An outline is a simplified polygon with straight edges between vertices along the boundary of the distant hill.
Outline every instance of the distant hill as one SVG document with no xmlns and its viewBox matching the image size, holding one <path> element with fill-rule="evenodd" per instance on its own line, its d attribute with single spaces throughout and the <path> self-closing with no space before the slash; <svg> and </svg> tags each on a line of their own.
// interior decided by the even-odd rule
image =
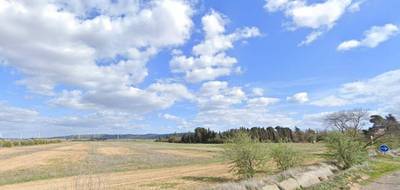
<svg viewBox="0 0 400 190">
<path fill-rule="evenodd" d="M 126 139 L 144 139 L 142 140 L 149 139 L 153 139 L 164 138 L 172 135 L 181 136 L 186 133 L 174 133 L 172 134 L 93 134 L 73 135 L 53 137 L 49 138 L 51 139 L 57 139 L 76 140 L 107 140 Z"/>
</svg>

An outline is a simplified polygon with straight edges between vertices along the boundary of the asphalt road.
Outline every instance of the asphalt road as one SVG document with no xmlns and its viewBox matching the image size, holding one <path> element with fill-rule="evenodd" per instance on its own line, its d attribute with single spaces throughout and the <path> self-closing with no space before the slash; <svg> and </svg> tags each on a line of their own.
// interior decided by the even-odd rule
<svg viewBox="0 0 400 190">
<path fill-rule="evenodd" d="M 400 172 L 397 172 L 390 175 L 385 176 L 374 182 L 362 188 L 362 190 L 400 190 Z"/>
</svg>

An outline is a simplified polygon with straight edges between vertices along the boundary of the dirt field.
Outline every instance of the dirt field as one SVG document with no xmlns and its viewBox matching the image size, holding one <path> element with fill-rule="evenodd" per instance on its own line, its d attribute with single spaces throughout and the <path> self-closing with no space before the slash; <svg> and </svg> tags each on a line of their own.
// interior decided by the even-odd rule
<svg viewBox="0 0 400 190">
<path fill-rule="evenodd" d="M 221 145 L 179 144 L 157 143 L 146 141 L 124 141 L 116 142 L 69 142 L 58 144 L 24 147 L 6 148 L 0 149 L 0 189 L 9 190 L 39 190 L 100 189 L 189 189 L 202 188 L 222 182 L 232 181 L 236 178 L 229 173 L 229 167 L 220 156 Z M 307 165 L 320 160 L 319 156 L 324 151 L 323 146 L 318 144 L 312 145 L 292 144 L 305 152 L 311 153 L 312 159 L 307 159 Z M 271 166 L 267 172 L 273 172 L 273 166 Z M 274 146 L 270 144 L 265 146 Z"/>
</svg>

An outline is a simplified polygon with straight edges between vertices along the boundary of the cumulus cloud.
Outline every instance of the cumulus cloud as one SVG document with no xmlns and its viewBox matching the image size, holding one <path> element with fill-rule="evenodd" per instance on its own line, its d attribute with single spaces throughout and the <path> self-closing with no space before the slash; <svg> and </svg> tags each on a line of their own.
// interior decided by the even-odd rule
<svg viewBox="0 0 400 190">
<path fill-rule="evenodd" d="M 227 81 L 211 81 L 203 83 L 197 94 L 196 101 L 199 111 L 192 120 L 188 121 L 188 125 L 193 127 L 196 126 L 209 127 L 214 129 L 223 130 L 234 127 L 245 126 L 264 126 L 287 125 L 292 125 L 295 121 L 285 114 L 273 113 L 267 110 L 269 107 L 279 102 L 279 98 L 269 97 L 264 96 L 263 90 L 260 88 L 253 88 L 248 90 L 241 88 L 243 87 L 229 85 Z M 254 92 L 256 92 L 256 96 L 254 96 Z"/>
<path fill-rule="evenodd" d="M 314 41 L 325 32 L 331 29 L 342 16 L 343 16 L 347 9 L 351 4 L 353 0 L 325 0 L 324 2 L 314 3 L 309 3 L 305 0 L 266 0 L 265 9 L 272 12 L 282 11 L 289 20 L 290 21 L 286 24 L 290 30 L 295 30 L 299 28 L 308 28 L 314 30 L 306 37 L 307 38 L 298 45 L 306 45 L 311 43 Z"/>
<path fill-rule="evenodd" d="M 78 128 L 90 128 L 94 129 L 98 128 L 109 129 L 113 129 L 130 128 L 135 125 L 133 123 L 142 119 L 140 116 L 134 115 L 130 113 L 124 112 L 118 112 L 100 111 L 92 113 L 78 116 L 66 116 L 54 118 L 49 119 L 46 125 L 53 126 L 71 128 L 69 129 Z"/>
<path fill-rule="evenodd" d="M 300 103 L 305 103 L 309 101 L 308 93 L 306 92 L 300 92 L 295 94 L 292 96 L 286 98 L 288 99 L 286 100 L 295 102 Z"/>
<path fill-rule="evenodd" d="M 53 105 L 58 105 L 78 109 L 92 109 L 100 111 L 106 109 L 142 114 L 161 109 L 165 109 L 173 105 L 176 101 L 183 100 L 189 100 L 194 97 L 184 85 L 176 83 L 166 83 L 160 82 L 152 84 L 147 89 L 142 89 L 131 87 L 127 87 L 123 89 L 116 89 L 112 91 L 92 90 L 83 93 L 77 90 L 67 91 L 65 90 L 53 99 L 48 102 Z"/>
<path fill-rule="evenodd" d="M 311 102 L 314 104 L 320 106 L 341 106 L 359 104 L 371 104 L 379 107 L 381 112 L 400 113 L 400 100 L 399 96 L 400 92 L 400 70 L 394 70 L 379 75 L 372 78 L 360 81 L 348 83 L 343 84 L 340 88 L 335 91 L 333 95 Z"/>
<path fill-rule="evenodd" d="M 179 0 L 153 1 L 142 2 L 138 1 L 63 1 L 59 0 L 39 1 L 8 1 L 0 0 L 0 21 L 3 25 L 0 29 L 0 56 L 6 65 L 17 69 L 24 77 L 17 84 L 24 85 L 33 92 L 53 97 L 50 104 L 78 108 L 93 108 L 133 110 L 137 112 L 147 112 L 153 110 L 162 109 L 172 105 L 177 100 L 188 97 L 186 88 L 182 85 L 176 84 L 154 84 L 145 89 L 137 87 L 148 75 L 146 63 L 163 48 L 175 47 L 181 45 L 189 38 L 193 24 L 191 18 L 193 11 L 191 6 L 188 2 Z M 61 92 L 56 92 L 55 87 L 68 86 L 70 90 L 65 89 Z"/>
<path fill-rule="evenodd" d="M 174 55 L 174 56 L 170 62 L 170 67 L 173 73 L 183 73 L 186 80 L 193 83 L 198 82 L 212 80 L 222 76 L 227 76 L 236 71 L 240 71 L 240 67 L 236 67 L 237 59 L 226 54 L 227 50 L 234 48 L 234 42 L 260 35 L 260 31 L 254 27 L 247 27 L 239 29 L 232 33 L 226 35 L 226 30 L 227 18 L 215 11 L 211 11 L 210 13 L 202 17 L 203 30 L 206 38 L 200 43 L 196 45 L 192 48 L 192 56 L 187 56 L 180 53 Z"/>
<path fill-rule="evenodd" d="M 227 82 L 223 81 L 208 81 L 210 82 L 203 83 L 197 95 L 197 100 L 198 106 L 202 109 L 212 109 L 227 108 L 233 105 L 243 103 L 246 99 L 246 95 L 244 91 L 243 91 L 241 87 L 229 87 Z"/>
<path fill-rule="evenodd" d="M 399 31 L 399 27 L 393 24 L 387 24 L 383 26 L 374 26 L 370 29 L 365 32 L 364 33 L 364 39 L 358 40 L 351 40 L 342 42 L 337 48 L 338 51 L 344 51 L 359 47 L 365 47 L 374 48 L 378 46 L 380 44 L 384 42 L 397 35 Z"/>
<path fill-rule="evenodd" d="M 74 115 L 54 116 L 50 117 L 42 114 L 38 111 L 34 109 L 13 106 L 0 102 L 0 118 L 1 134 L 5 137 L 37 137 L 85 133 L 112 132 L 115 130 L 131 130 L 141 126 L 140 121 L 143 120 L 142 116 L 126 112 L 121 112 L 100 110 L 96 112 L 85 114 L 82 113 Z"/>
<path fill-rule="evenodd" d="M 258 126 L 293 126 L 298 122 L 286 114 L 283 114 L 271 112 L 265 109 L 241 108 L 232 108 L 230 109 L 226 109 L 208 110 L 200 112 L 198 114 L 193 121 L 194 126 L 200 126 L 207 127 L 219 130 L 225 130 L 231 128 L 237 128 L 243 126 L 249 127 Z"/>
</svg>

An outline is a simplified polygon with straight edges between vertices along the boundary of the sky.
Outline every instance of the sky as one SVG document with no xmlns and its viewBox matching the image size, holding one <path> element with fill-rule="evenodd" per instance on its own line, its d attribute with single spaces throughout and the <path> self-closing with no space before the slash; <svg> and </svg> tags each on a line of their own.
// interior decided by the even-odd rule
<svg viewBox="0 0 400 190">
<path fill-rule="evenodd" d="M 394 0 L 227 0 L 52 0 L 22 1 L 0 0 L 0 137 L 43 137 L 75 134 L 116 133 L 129 133 L 134 134 L 188 132 L 199 126 L 219 131 L 237 127 L 278 126 L 322 129 L 326 126 L 320 121 L 327 114 L 342 110 L 360 108 L 369 110 L 371 114 L 393 114 L 400 117 L 400 15 L 398 11 L 400 1 Z"/>
</svg>

